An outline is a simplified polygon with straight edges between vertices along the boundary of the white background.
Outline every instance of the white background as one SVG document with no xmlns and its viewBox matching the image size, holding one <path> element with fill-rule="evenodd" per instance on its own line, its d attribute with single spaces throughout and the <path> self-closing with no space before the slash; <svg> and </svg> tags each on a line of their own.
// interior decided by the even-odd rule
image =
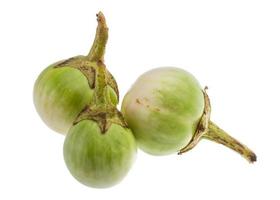
<svg viewBox="0 0 280 200">
<path fill-rule="evenodd" d="M 218 0 L 172 1 L 158 1 L 144 0 L 131 2 L 119 0 L 103 1 L 62 0 L 58 1 L 4 0 L 0 4 L 0 34 L 1 76 L 0 80 L 1 102 L 0 119 L 1 124 L 0 153 L 0 199 L 123 199 L 216 199 L 280 199 L 280 135 L 279 131 L 280 95 L 280 1 L 237 0 L 233 1 Z M 162 66 L 175 66 L 183 68 L 194 74 L 203 86 L 207 84 L 212 104 L 212 120 L 255 151 L 259 160 L 254 164 L 250 164 L 236 153 L 209 141 L 203 141 L 192 151 L 182 156 L 175 155 L 159 157 L 151 156 L 139 151 L 137 160 L 127 177 L 117 186 L 107 189 L 92 189 L 78 183 L 69 173 L 63 161 L 62 149 L 64 136 L 55 133 L 45 126 L 35 111 L 32 100 L 32 90 L 35 79 L 44 68 L 53 62 L 79 54 L 87 54 L 94 37 L 96 25 L 95 15 L 100 9 L 105 13 L 110 30 L 109 41 L 105 58 L 107 66 L 117 79 L 122 97 L 137 77 L 142 73 L 152 68 Z"/>
</svg>

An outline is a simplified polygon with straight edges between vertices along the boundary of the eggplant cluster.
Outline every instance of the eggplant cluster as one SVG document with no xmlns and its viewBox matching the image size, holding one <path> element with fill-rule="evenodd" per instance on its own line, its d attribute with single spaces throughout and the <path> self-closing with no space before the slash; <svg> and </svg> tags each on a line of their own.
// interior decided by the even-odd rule
<svg viewBox="0 0 280 200">
<path fill-rule="evenodd" d="M 98 25 L 94 42 L 88 56 L 77 56 L 57 62 L 49 66 L 39 75 L 34 87 L 34 104 L 42 120 L 53 130 L 66 135 L 63 150 L 65 162 L 71 174 L 79 181 L 88 186 L 99 188 L 110 187 L 122 180 L 132 166 L 137 150 L 137 145 L 144 151 L 153 155 L 166 155 L 175 153 L 182 154 L 194 148 L 201 139 L 207 139 L 224 145 L 239 153 L 250 162 L 256 161 L 256 155 L 247 147 L 229 135 L 210 120 L 211 105 L 206 90 L 202 88 L 197 79 L 190 73 L 182 69 L 174 67 L 162 67 L 151 70 L 141 75 L 126 94 L 122 103 L 121 113 L 116 107 L 119 101 L 119 93 L 117 84 L 113 76 L 108 70 L 104 62 L 105 47 L 108 39 L 108 28 L 103 14 L 99 12 L 97 16 Z"/>
<path fill-rule="evenodd" d="M 105 18 L 101 11 L 97 15 L 98 25 L 94 42 L 88 56 L 76 56 L 53 64 L 46 68 L 39 76 L 35 83 L 33 96 L 36 109 L 42 119 L 49 127 L 55 131 L 66 135 L 63 149 L 64 159 L 67 166 L 71 174 L 79 181 L 84 184 L 92 187 L 101 188 L 113 186 L 121 180 L 127 174 L 133 163 L 137 151 L 135 139 L 131 131 L 128 127 L 121 113 L 116 107 L 119 100 L 119 95 L 117 83 L 112 75 L 107 69 L 104 63 L 105 46 L 108 38 L 108 29 L 106 25 Z"/>
</svg>

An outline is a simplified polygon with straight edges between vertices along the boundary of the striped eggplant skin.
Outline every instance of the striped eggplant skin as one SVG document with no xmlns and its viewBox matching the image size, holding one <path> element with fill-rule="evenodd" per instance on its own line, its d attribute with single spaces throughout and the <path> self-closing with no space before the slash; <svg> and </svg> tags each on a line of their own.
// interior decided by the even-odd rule
<svg viewBox="0 0 280 200">
<path fill-rule="evenodd" d="M 127 174 L 133 163 L 137 152 L 137 148 L 134 136 L 129 129 L 113 123 L 105 133 L 101 133 L 100 129 L 96 122 L 91 120 L 82 120 L 71 128 L 65 139 L 63 152 L 66 165 L 72 175 L 81 183 L 90 187 L 99 188 L 105 188 L 113 186 L 121 181 L 125 176 Z"/>
<path fill-rule="evenodd" d="M 193 75 L 181 69 L 172 67 L 160 67 L 147 72 L 140 76 L 125 96 L 123 101 L 121 110 L 138 143 L 140 148 L 146 152 L 155 155 L 165 155 L 177 152 L 191 141 L 204 110 L 204 96 L 200 85 Z"/>
<path fill-rule="evenodd" d="M 77 116 L 85 106 L 89 104 L 93 98 L 93 91 L 90 87 L 87 78 L 77 69 L 68 66 L 56 68 L 54 64 L 45 69 L 39 76 L 36 81 L 34 86 L 33 95 L 34 104 L 37 111 L 41 118 L 45 123 L 49 127 L 55 131 L 59 133 L 66 134 L 73 123 Z"/>
</svg>

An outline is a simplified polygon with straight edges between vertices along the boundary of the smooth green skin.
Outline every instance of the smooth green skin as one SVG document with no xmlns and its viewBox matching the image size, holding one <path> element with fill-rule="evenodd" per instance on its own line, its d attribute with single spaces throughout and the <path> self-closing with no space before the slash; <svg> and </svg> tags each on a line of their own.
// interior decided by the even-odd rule
<svg viewBox="0 0 280 200">
<path fill-rule="evenodd" d="M 64 144 L 64 160 L 71 174 L 80 182 L 88 186 L 98 188 L 104 188 L 113 186 L 122 180 L 129 170 L 136 156 L 137 146 L 133 135 L 129 129 L 116 124 L 112 124 L 108 131 L 102 134 L 95 121 L 88 120 L 84 120 L 72 127 L 66 137 Z"/>
<path fill-rule="evenodd" d="M 69 67 L 53 68 L 53 65 L 44 70 L 39 76 L 35 83 L 34 88 L 33 96 L 36 109 L 42 119 L 50 128 L 59 133 L 66 134 L 77 116 L 86 105 L 90 103 L 93 97 L 93 90 L 89 86 L 88 82 L 86 78 L 79 70 Z"/>
<path fill-rule="evenodd" d="M 34 87 L 33 96 L 35 107 L 38 113 L 47 126 L 59 133 L 66 134 L 69 130 L 79 113 L 92 101 L 94 101 L 94 90 L 89 87 L 88 81 L 86 77 L 78 70 L 67 66 L 58 68 L 54 68 L 55 63 L 44 70 L 39 76 L 35 83 Z M 113 89 L 109 86 L 106 86 L 105 92 L 111 100 L 111 101 L 115 106 L 118 102 L 117 96 Z"/>
<path fill-rule="evenodd" d="M 162 68 L 157 68 L 147 72 L 140 76 L 125 96 L 122 105 L 122 112 L 124 117 L 136 138 L 140 148 L 148 153 L 156 155 L 164 155 L 177 152 L 189 143 L 196 130 L 199 121 L 203 113 L 204 107 L 204 96 L 201 87 L 196 79 L 189 73 L 181 69 L 172 67 L 164 67 Z"/>
</svg>

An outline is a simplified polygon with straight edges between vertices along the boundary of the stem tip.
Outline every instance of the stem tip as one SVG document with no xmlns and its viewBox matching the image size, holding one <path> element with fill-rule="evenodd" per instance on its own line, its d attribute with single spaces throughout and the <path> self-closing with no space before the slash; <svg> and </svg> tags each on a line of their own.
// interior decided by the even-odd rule
<svg viewBox="0 0 280 200">
<path fill-rule="evenodd" d="M 108 39 L 108 27 L 107 27 L 105 18 L 104 14 L 100 11 L 100 12 L 96 14 L 98 25 L 96 31 L 95 38 L 92 46 L 87 56 L 90 61 L 96 61 L 94 62 L 100 61 L 104 61 L 104 57 L 106 44 Z"/>
<path fill-rule="evenodd" d="M 106 24 L 106 22 L 104 14 L 100 11 L 96 14 L 96 15 L 98 23 Z"/>
<path fill-rule="evenodd" d="M 257 157 L 255 153 L 251 152 L 250 156 L 249 154 L 250 162 L 251 163 L 252 163 L 256 161 L 257 161 Z"/>
</svg>

